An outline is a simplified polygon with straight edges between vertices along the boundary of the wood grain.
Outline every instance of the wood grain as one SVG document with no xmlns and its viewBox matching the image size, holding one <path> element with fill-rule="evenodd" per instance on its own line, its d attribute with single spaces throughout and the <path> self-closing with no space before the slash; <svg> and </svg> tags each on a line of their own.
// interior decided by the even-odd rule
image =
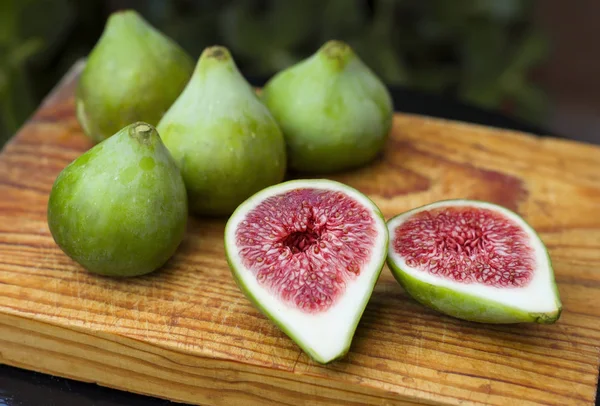
<svg viewBox="0 0 600 406">
<path fill-rule="evenodd" d="M 225 221 L 191 219 L 185 241 L 170 262 L 160 272 L 126 281 L 89 275 L 56 247 L 46 225 L 46 203 L 51 186 L 58 172 L 90 146 L 74 117 L 73 88 L 78 70 L 74 69 L 0 154 L 0 362 L 131 391 L 197 404 L 391 404 L 590 405 L 594 403 L 600 355 L 600 147 L 403 114 L 395 116 L 393 134 L 381 159 L 366 168 L 333 176 L 369 194 L 388 218 L 400 212 L 439 199 L 462 197 L 490 200 L 518 211 L 537 229 L 550 250 L 564 307 L 562 318 L 554 325 L 489 326 L 456 320 L 428 310 L 407 297 L 385 268 L 357 331 L 350 353 L 345 359 L 325 366 L 313 363 L 300 349 L 252 306 L 235 285 L 225 262 L 222 240 Z"/>
</svg>

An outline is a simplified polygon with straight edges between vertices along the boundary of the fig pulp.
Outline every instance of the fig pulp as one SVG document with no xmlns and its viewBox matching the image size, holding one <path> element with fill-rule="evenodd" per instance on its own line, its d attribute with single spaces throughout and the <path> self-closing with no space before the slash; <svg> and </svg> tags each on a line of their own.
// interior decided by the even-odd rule
<svg viewBox="0 0 600 406">
<path fill-rule="evenodd" d="M 262 190 L 241 204 L 230 218 L 225 229 L 225 245 L 229 266 L 239 287 L 256 306 L 302 348 L 310 357 L 323 364 L 346 355 L 358 324 L 385 262 L 388 234 L 382 214 L 372 201 L 356 190 L 338 182 L 317 179 L 288 181 Z"/>
<path fill-rule="evenodd" d="M 445 314 L 470 321 L 490 323 L 513 323 L 522 322 L 553 323 L 559 318 L 562 307 L 555 281 L 551 261 L 544 244 L 532 228 L 517 214 L 503 207 L 491 203 L 468 200 L 449 200 L 430 204 L 399 215 L 388 221 L 390 237 L 388 263 L 394 276 L 410 295 L 423 304 Z"/>
<path fill-rule="evenodd" d="M 251 87 L 240 73 L 229 51 L 224 47 L 216 46 L 205 49 L 200 57 L 191 79 L 183 92 L 164 116 L 157 128 L 165 144 L 177 162 L 182 173 L 188 192 L 190 211 L 196 215 L 219 216 L 231 214 L 238 205 L 252 194 L 283 179 L 286 167 L 285 143 L 279 127 L 268 110 L 258 99 Z"/>
<path fill-rule="evenodd" d="M 387 89 L 379 79 L 361 60 L 348 45 L 340 41 L 329 41 L 310 57 L 276 74 L 265 86 L 261 97 L 280 125 L 287 143 L 289 167 L 297 171 L 317 173 L 328 173 L 360 166 L 372 161 L 381 150 L 388 136 L 392 122 L 393 110 L 392 100 Z"/>
<path fill-rule="evenodd" d="M 135 11 L 127 10 L 111 14 L 99 40 L 90 54 L 78 82 L 76 93 L 76 110 L 78 119 L 85 133 L 96 142 L 103 140 L 127 125 L 140 120 L 155 126 L 164 113 L 180 94 L 190 77 L 193 70 L 193 61 L 180 46 L 150 25 Z"/>
<path fill-rule="evenodd" d="M 47 213 L 49 229 L 57 245 L 70 257 L 92 273 L 112 276 L 135 276 L 149 273 L 160 267 L 173 255 L 184 236 L 188 212 L 185 186 L 176 164 L 153 127 L 147 123 L 139 122 L 125 127 L 114 135 L 90 149 L 66 167 L 56 179 L 50 194 Z"/>
</svg>

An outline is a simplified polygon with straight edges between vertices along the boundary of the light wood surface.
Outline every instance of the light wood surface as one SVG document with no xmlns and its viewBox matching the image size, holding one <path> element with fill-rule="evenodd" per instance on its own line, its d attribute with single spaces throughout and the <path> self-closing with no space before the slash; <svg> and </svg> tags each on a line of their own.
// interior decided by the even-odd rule
<svg viewBox="0 0 600 406">
<path fill-rule="evenodd" d="M 420 117 L 398 114 L 384 157 L 369 167 L 332 177 L 368 193 L 388 218 L 405 210 L 440 199 L 460 197 L 490 200 L 520 212 L 537 230 L 550 250 L 564 307 L 563 315 L 555 325 L 488 326 L 449 318 L 422 307 L 407 296 L 385 268 L 356 333 L 350 353 L 345 359 L 323 367 L 311 361 L 299 348 L 250 304 L 234 283 L 224 257 L 223 239 L 224 221 L 191 219 L 185 242 L 163 271 L 124 281 L 90 275 L 63 254 L 54 243 L 46 225 L 46 202 L 53 180 L 66 165 L 90 146 L 74 116 L 75 68 L 0 154 L 0 362 L 131 391 L 196 404 L 292 405 L 311 404 L 392 404 L 593 405 L 595 396 L 600 355 L 600 147 Z"/>
</svg>

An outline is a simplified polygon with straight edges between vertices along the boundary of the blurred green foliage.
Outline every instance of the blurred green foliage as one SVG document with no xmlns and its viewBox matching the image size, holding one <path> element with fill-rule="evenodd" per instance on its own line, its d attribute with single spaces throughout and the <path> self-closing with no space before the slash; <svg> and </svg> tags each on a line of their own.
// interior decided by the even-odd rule
<svg viewBox="0 0 600 406">
<path fill-rule="evenodd" d="M 333 38 L 344 40 L 351 44 L 367 64 L 389 84 L 449 94 L 461 100 L 492 109 L 501 109 L 536 123 L 544 118 L 546 103 L 544 94 L 532 79 L 532 71 L 546 57 L 547 41 L 532 23 L 534 0 L 428 0 L 225 0 L 221 1 L 199 0 L 86 0 L 1 0 L 0 5 L 0 140 L 4 140 L 14 133 L 75 60 L 86 55 L 98 39 L 108 15 L 119 8 L 135 8 L 152 24 L 180 43 L 196 59 L 204 47 L 215 44 L 228 45 L 243 72 L 248 76 L 264 78 L 310 55 L 324 42 Z"/>
<path fill-rule="evenodd" d="M 0 53 L 1 57 L 0 62 L 0 103 L 2 127 L 9 131 L 15 131 L 34 105 L 26 75 L 24 71 L 24 65 L 29 58 L 41 49 L 43 43 L 39 37 L 27 38 L 22 38 L 19 31 L 18 10 L 15 0 L 8 0 L 0 3 Z"/>
</svg>

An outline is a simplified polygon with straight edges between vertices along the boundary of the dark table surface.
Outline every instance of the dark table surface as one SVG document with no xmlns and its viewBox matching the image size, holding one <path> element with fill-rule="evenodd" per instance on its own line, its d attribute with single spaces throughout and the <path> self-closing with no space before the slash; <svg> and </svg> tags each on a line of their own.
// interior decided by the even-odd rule
<svg viewBox="0 0 600 406">
<path fill-rule="evenodd" d="M 129 393 L 98 386 L 98 385 L 60 378 L 7 366 L 0 364 L 0 406 L 60 406 L 64 405 L 87 406 L 163 406 L 176 404 L 165 400 Z M 561 134 L 553 134 L 547 130 L 501 114 L 484 110 L 460 103 L 452 99 L 436 95 L 427 94 L 403 88 L 391 88 L 396 110 L 402 112 L 419 114 L 526 132 L 538 135 L 551 135 L 561 138 Z M 254 85 L 262 85 L 265 81 L 250 79 Z M 596 400 L 596 405 L 600 406 L 600 388 Z"/>
</svg>

